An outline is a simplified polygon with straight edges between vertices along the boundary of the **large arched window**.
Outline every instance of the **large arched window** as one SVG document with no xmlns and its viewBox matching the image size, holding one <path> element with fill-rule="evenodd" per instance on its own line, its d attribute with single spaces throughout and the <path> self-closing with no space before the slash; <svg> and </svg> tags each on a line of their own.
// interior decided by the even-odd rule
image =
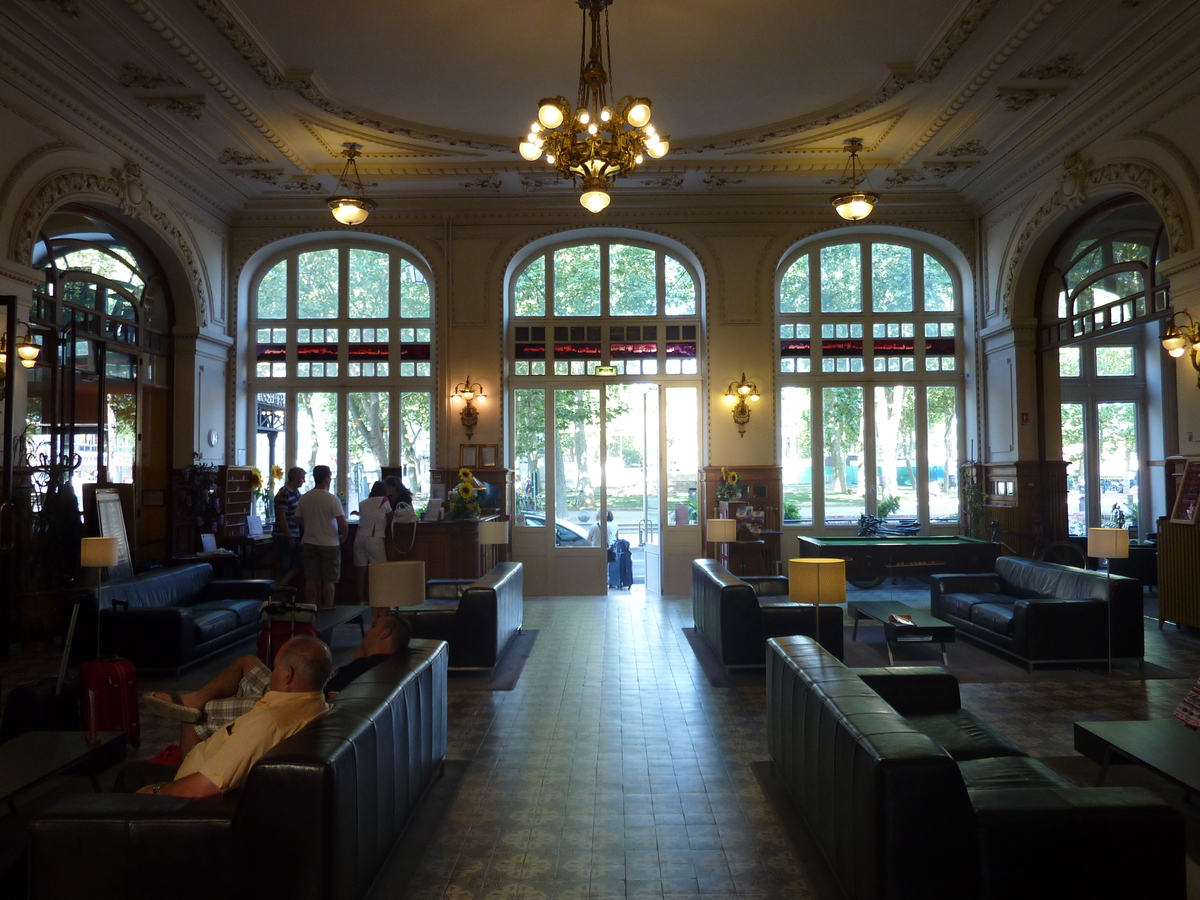
<svg viewBox="0 0 1200 900">
<path fill-rule="evenodd" d="M 900 237 L 829 238 L 805 244 L 785 257 L 777 272 L 778 373 L 785 521 L 797 525 L 853 526 L 864 513 L 888 517 L 918 518 L 924 523 L 957 523 L 960 444 L 962 294 L 951 267 L 930 248 Z"/>
<path fill-rule="evenodd" d="M 269 259 L 251 279 L 249 392 L 254 402 L 254 462 L 266 476 L 271 467 L 330 465 L 334 472 L 334 486 L 351 510 L 368 494 L 372 482 L 397 469 L 417 497 L 428 498 L 432 429 L 434 299 L 427 267 L 413 255 L 395 247 L 347 242 L 295 248 Z"/>
</svg>

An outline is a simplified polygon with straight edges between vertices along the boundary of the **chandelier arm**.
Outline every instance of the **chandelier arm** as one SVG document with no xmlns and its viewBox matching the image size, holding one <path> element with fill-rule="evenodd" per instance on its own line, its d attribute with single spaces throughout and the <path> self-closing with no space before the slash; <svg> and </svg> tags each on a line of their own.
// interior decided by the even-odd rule
<svg viewBox="0 0 1200 900">
<path fill-rule="evenodd" d="M 612 89 L 613 96 L 615 96 L 615 88 L 612 87 L 613 83 L 613 70 L 611 58 L 611 46 L 610 23 L 607 5 L 604 9 L 604 20 L 605 42 L 608 55 L 607 76 L 606 84 L 601 86 L 603 91 L 605 87 Z M 602 92 L 601 103 L 606 106 L 606 98 Z"/>
<path fill-rule="evenodd" d="M 582 76 L 587 61 L 589 9 L 581 1 L 580 5 L 582 10 L 581 49 L 579 68 L 581 74 L 579 86 L 578 101 L 575 109 L 585 108 L 587 99 L 586 90 L 586 84 Z M 574 115 L 573 109 L 570 116 Z"/>
</svg>

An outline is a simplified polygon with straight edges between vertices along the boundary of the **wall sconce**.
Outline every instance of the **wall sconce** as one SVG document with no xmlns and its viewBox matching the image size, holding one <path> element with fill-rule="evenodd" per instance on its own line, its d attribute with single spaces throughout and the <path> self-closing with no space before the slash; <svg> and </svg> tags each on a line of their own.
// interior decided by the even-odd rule
<svg viewBox="0 0 1200 900">
<path fill-rule="evenodd" d="M 478 422 L 478 411 L 472 401 L 484 402 L 487 398 L 478 382 L 473 383 L 468 375 L 467 380 L 455 386 L 451 398 L 452 403 L 464 403 L 460 413 L 460 420 L 466 432 L 467 440 L 471 439 Z"/>
<path fill-rule="evenodd" d="M 1190 343 L 1190 356 L 1193 367 L 1197 370 L 1197 386 L 1200 387 L 1200 323 L 1196 322 L 1188 312 L 1182 311 L 1174 314 L 1161 341 L 1164 348 L 1174 358 L 1182 357 L 1187 351 Z M 1176 319 L 1181 316 L 1187 319 L 1187 325 L 1176 325 Z"/>
<path fill-rule="evenodd" d="M 738 426 L 739 434 L 744 438 L 745 426 L 749 421 L 751 411 L 746 401 L 756 402 L 761 398 L 756 383 L 747 380 L 744 371 L 740 381 L 735 381 L 730 383 L 725 396 L 726 402 L 732 405 L 732 411 L 733 419 Z"/>
<path fill-rule="evenodd" d="M 34 367 L 40 354 L 41 347 L 34 341 L 31 328 L 28 323 L 18 323 L 18 327 L 24 327 L 25 335 L 16 342 L 16 353 L 21 366 L 28 369 Z M 8 353 L 8 335 L 0 335 L 0 367 L 0 387 L 6 382 L 7 375 Z"/>
</svg>

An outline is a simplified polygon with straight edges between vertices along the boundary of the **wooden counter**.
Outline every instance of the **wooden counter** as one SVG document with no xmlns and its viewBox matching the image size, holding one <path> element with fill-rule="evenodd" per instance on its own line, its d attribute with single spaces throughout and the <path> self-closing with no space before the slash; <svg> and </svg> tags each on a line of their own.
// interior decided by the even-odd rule
<svg viewBox="0 0 1200 900">
<path fill-rule="evenodd" d="M 412 525 L 400 525 L 395 531 L 397 548 L 388 543 L 388 560 L 424 561 L 426 579 L 475 579 L 484 575 L 478 535 L 479 525 L 478 520 L 461 520 L 417 523 L 415 540 L 409 550 L 409 543 L 412 539 Z"/>
</svg>

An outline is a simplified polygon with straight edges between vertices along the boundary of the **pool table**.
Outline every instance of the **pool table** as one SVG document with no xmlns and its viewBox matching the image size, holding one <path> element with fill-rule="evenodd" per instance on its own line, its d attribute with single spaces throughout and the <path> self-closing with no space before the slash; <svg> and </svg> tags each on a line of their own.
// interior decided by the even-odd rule
<svg viewBox="0 0 1200 900">
<path fill-rule="evenodd" d="M 819 538 L 801 535 L 798 539 L 800 557 L 829 557 L 846 559 L 846 581 L 860 587 L 872 587 L 882 583 L 886 577 L 921 577 L 940 572 L 964 573 L 975 572 L 992 572 L 1002 546 L 996 543 L 960 536 L 883 537 L 876 536 Z"/>
</svg>

